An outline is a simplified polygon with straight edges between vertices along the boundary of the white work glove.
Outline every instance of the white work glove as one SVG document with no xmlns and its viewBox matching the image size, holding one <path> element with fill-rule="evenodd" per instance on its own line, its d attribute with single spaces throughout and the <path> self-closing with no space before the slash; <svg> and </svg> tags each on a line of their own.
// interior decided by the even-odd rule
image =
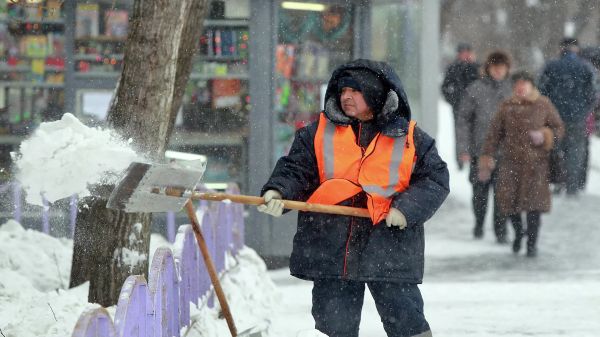
<svg viewBox="0 0 600 337">
<path fill-rule="evenodd" d="M 284 207 L 284 203 L 280 200 L 282 197 L 278 191 L 274 190 L 267 190 L 263 196 L 265 203 L 257 206 L 257 210 L 264 213 L 277 217 L 281 216 L 283 212 Z"/>
<path fill-rule="evenodd" d="M 386 218 L 386 221 L 387 227 L 396 226 L 402 229 L 406 228 L 407 224 L 406 218 L 402 212 L 395 208 L 390 208 L 389 212 Z"/>
</svg>

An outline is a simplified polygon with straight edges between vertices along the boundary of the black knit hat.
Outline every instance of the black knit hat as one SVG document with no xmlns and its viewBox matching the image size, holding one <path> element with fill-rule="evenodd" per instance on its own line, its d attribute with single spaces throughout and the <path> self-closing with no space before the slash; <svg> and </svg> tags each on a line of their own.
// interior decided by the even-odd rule
<svg viewBox="0 0 600 337">
<path fill-rule="evenodd" d="M 343 73 L 338 81 L 338 91 L 340 94 L 344 87 L 349 87 L 361 91 L 366 103 L 373 111 L 376 114 L 380 112 L 384 105 L 387 97 L 387 89 L 384 83 L 382 82 L 377 74 L 367 69 L 354 69 L 350 70 L 347 70 Z"/>
<path fill-rule="evenodd" d="M 465 51 L 472 51 L 472 46 L 468 43 L 462 42 L 458 44 L 456 49 L 457 53 L 459 53 Z"/>
<path fill-rule="evenodd" d="M 578 46 L 578 40 L 575 38 L 571 38 L 571 37 L 569 38 L 563 38 L 560 43 L 560 47 L 562 48 L 566 48 L 574 46 Z"/>
</svg>

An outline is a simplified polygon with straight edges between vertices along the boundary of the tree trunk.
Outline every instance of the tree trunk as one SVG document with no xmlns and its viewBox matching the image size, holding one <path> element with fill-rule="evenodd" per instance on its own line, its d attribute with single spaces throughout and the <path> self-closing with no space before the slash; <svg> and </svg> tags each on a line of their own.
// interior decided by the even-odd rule
<svg viewBox="0 0 600 337">
<path fill-rule="evenodd" d="M 188 80 L 193 56 L 202 30 L 202 24 L 207 0 L 135 0 L 131 17 L 122 73 L 108 115 L 108 123 L 126 139 L 131 138 L 134 148 L 154 160 L 162 160 L 183 96 L 183 89 Z M 83 201 L 76 227 L 70 287 L 76 286 L 90 279 L 89 300 L 107 307 L 116 304 L 121 286 L 129 275 L 142 274 L 147 276 L 151 214 L 131 214 L 105 209 L 106 198 L 114 186 L 98 186 L 92 197 Z"/>
<path fill-rule="evenodd" d="M 105 185 L 97 187 L 94 191 L 95 196 L 83 199 L 80 203 L 77 225 L 75 229 L 72 268 L 70 286 L 76 286 L 89 280 L 90 284 L 88 302 L 99 303 L 104 306 L 110 306 L 116 304 L 121 287 L 125 279 L 130 275 L 142 274 L 147 276 L 151 214 L 127 213 L 105 209 L 107 198 L 114 186 Z"/>
</svg>

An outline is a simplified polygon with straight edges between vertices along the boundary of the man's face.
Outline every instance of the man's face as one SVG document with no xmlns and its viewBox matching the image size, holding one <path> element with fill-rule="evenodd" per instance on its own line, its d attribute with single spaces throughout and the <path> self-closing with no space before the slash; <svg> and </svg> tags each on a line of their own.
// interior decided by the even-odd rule
<svg viewBox="0 0 600 337">
<path fill-rule="evenodd" d="M 532 83 L 526 80 L 518 80 L 514 83 L 513 90 L 513 94 L 518 97 L 522 98 L 526 98 L 527 97 L 531 94 L 533 90 L 533 86 Z"/>
<path fill-rule="evenodd" d="M 475 55 L 473 51 L 469 50 L 464 50 L 459 53 L 458 54 L 458 59 L 464 62 L 474 62 L 475 58 Z"/>
<path fill-rule="evenodd" d="M 508 66 L 504 64 L 491 64 L 488 69 L 488 71 L 490 75 L 494 80 L 499 81 L 505 79 L 508 73 Z"/>
<path fill-rule="evenodd" d="M 340 99 L 342 109 L 347 116 L 355 118 L 361 121 L 367 121 L 373 119 L 373 113 L 367 104 L 362 93 L 355 89 L 348 87 L 344 87 L 341 92 Z"/>
</svg>

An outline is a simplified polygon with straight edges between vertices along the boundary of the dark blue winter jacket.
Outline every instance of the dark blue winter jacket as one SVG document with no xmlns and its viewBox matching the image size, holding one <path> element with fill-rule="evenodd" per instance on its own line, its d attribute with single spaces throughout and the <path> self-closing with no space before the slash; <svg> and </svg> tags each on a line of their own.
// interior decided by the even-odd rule
<svg viewBox="0 0 600 337">
<path fill-rule="evenodd" d="M 590 67 L 586 64 L 573 52 L 566 52 L 558 59 L 549 62 L 544 69 L 539 81 L 539 90 L 541 94 L 547 96 L 556 107 L 561 117 L 565 123 L 580 122 L 584 120 L 589 113 L 594 99 L 594 76 Z"/>
<path fill-rule="evenodd" d="M 449 177 L 446 164 L 438 155 L 434 140 L 417 126 L 414 133 L 417 161 L 407 190 L 394 196 L 392 206 L 398 209 L 406 216 L 408 228 L 387 227 L 383 221 L 374 226 L 369 218 L 299 212 L 297 230 L 294 239 L 290 265 L 291 274 L 302 279 L 337 278 L 364 281 L 386 281 L 412 283 L 421 283 L 424 269 L 424 224 L 438 209 L 449 193 Z M 378 131 L 387 136 L 398 137 L 406 134 L 410 115 L 410 108 L 400 80 L 392 69 L 384 63 L 365 60 L 357 60 L 334 71 L 327 87 L 325 113 L 330 122 L 342 125 L 352 125 L 361 146 L 366 146 Z M 296 131 L 295 139 L 288 155 L 280 158 L 268 182 L 263 188 L 263 193 L 269 189 L 277 189 L 287 199 L 306 201 L 319 185 L 319 177 L 314 147 L 314 140 L 318 121 Z M 391 91 L 382 112 L 376 116 L 376 121 L 358 126 L 359 122 L 344 115 L 339 106 L 339 92 L 337 82 L 344 69 L 367 68 L 379 74 Z M 366 194 L 362 192 L 344 201 L 340 205 L 366 208 Z"/>
</svg>

